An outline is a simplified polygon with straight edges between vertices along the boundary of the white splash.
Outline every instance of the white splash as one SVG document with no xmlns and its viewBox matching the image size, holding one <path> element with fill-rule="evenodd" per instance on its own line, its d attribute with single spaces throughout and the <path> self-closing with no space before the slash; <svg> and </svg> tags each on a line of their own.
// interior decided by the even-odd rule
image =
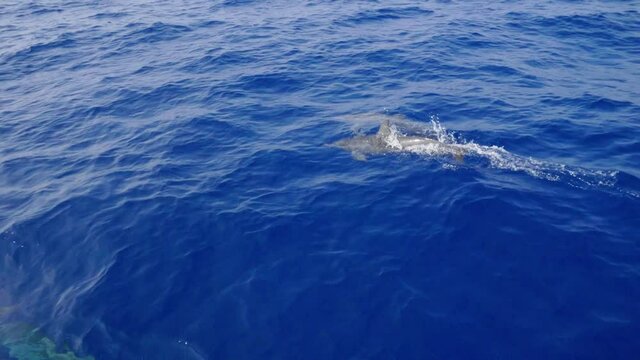
<svg viewBox="0 0 640 360">
<path fill-rule="evenodd" d="M 402 150 L 404 150 L 403 147 L 398 138 L 398 135 L 402 135 L 401 134 L 395 124 L 391 124 L 389 127 L 390 133 L 383 139 L 387 145 L 388 146 L 393 149 Z"/>
<path fill-rule="evenodd" d="M 454 133 L 447 130 L 440 122 L 436 116 L 432 116 L 428 125 L 414 122 L 397 117 L 391 119 L 390 132 L 384 139 L 387 145 L 393 149 L 431 157 L 441 157 L 460 154 L 464 155 L 465 163 L 486 162 L 493 168 L 526 173 L 531 176 L 552 181 L 566 180 L 569 184 L 579 187 L 612 187 L 616 184 L 618 171 L 610 170 L 596 170 L 570 166 L 517 155 L 506 150 L 502 147 L 481 145 L 462 139 L 457 139 Z M 398 137 L 409 135 L 423 135 L 438 141 L 426 144 L 422 143 L 416 145 L 402 145 Z M 447 169 L 456 169 L 464 165 L 443 160 L 443 167 Z"/>
</svg>

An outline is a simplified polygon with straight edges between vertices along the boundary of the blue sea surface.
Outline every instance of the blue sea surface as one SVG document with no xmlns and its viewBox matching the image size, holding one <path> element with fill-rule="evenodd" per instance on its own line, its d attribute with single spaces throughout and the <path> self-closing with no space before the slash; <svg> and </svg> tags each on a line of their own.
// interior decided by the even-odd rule
<svg viewBox="0 0 640 360">
<path fill-rule="evenodd" d="M 640 1 L 219 1 L 137 1 L 10 0 L 0 3 L 0 359 L 391 359 L 640 359 Z M 391 151 L 361 156 L 330 145 L 342 139 L 374 134 L 387 119 L 402 119 L 465 149 L 463 160 L 430 151 Z"/>
</svg>

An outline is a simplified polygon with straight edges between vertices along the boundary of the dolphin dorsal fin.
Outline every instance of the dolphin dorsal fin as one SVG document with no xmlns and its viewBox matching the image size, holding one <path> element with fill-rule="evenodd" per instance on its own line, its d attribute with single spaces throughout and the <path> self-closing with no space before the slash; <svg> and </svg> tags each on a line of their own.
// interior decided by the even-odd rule
<svg viewBox="0 0 640 360">
<path fill-rule="evenodd" d="M 380 138 L 384 138 L 388 137 L 391 134 L 390 123 L 388 119 L 382 122 L 376 135 Z"/>
</svg>

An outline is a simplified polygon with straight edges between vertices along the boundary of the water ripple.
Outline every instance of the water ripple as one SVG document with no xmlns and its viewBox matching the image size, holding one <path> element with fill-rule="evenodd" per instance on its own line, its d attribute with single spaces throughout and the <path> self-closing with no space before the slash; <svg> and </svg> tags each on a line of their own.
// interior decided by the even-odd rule
<svg viewBox="0 0 640 360">
<path fill-rule="evenodd" d="M 48 351 L 49 357 L 112 359 L 305 358 L 633 358 L 640 350 L 636 339 L 640 322 L 640 253 L 637 246 L 640 217 L 640 96 L 638 63 L 640 19 L 636 2 L 461 2 L 443 1 L 415 4 L 405 2 L 281 1 L 147 2 L 55 1 L 43 3 L 9 1 L 0 6 L 0 223 L 0 357 L 20 358 L 15 351 Z M 389 115 L 406 119 L 446 144 L 463 146 L 468 155 L 461 164 L 438 147 L 370 157 L 364 162 L 354 160 L 349 153 L 325 145 L 351 136 L 372 134 Z M 436 115 L 448 130 L 430 123 Z"/>
</svg>

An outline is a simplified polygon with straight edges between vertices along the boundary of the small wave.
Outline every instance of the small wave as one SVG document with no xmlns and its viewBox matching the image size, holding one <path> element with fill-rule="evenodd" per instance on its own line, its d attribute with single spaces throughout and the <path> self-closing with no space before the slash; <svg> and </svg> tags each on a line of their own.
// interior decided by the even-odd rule
<svg viewBox="0 0 640 360">
<path fill-rule="evenodd" d="M 96 19 L 115 19 L 125 17 L 129 15 L 128 13 L 124 12 L 101 12 L 91 16 L 91 18 Z"/>
<path fill-rule="evenodd" d="M 132 30 L 121 38 L 119 48 L 121 49 L 125 49 L 142 44 L 147 45 L 174 40 L 185 34 L 194 31 L 191 27 L 185 25 L 173 24 L 161 22 L 156 22 L 152 24 L 131 23 L 126 26 Z"/>
<path fill-rule="evenodd" d="M 361 24 L 386 21 L 391 20 L 396 20 L 413 17 L 433 14 L 434 12 L 431 10 L 413 6 L 414 7 L 393 7 L 376 9 L 363 11 L 349 17 L 339 22 L 339 24 L 347 26 L 353 26 Z"/>
</svg>

